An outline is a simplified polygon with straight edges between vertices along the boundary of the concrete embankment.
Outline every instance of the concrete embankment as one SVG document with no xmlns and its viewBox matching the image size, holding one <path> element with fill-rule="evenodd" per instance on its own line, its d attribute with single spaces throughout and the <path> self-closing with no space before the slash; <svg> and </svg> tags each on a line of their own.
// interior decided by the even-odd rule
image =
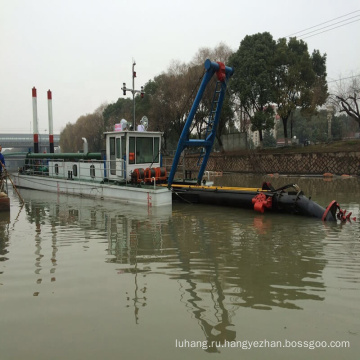
<svg viewBox="0 0 360 360">
<path fill-rule="evenodd" d="M 222 153 L 213 153 L 208 162 L 206 170 L 220 172 L 252 173 L 267 174 L 271 173 L 288 174 L 311 175 L 351 175 L 360 176 L 360 151 L 350 152 L 302 153 L 258 153 L 249 151 L 248 153 L 239 155 Z M 185 156 L 185 169 L 194 173 L 198 171 L 197 163 L 199 156 L 191 154 Z M 166 158 L 164 163 L 168 166 L 172 163 L 172 158 Z"/>
</svg>

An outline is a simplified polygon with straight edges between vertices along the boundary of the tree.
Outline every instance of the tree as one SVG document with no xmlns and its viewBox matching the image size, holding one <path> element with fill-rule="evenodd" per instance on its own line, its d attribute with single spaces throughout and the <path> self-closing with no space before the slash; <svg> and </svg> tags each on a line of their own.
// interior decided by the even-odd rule
<svg viewBox="0 0 360 360">
<path fill-rule="evenodd" d="M 220 151 L 223 151 L 223 144 L 221 140 L 221 136 L 224 134 L 228 133 L 230 129 L 234 127 L 234 112 L 232 104 L 232 100 L 230 96 L 226 96 L 224 100 L 222 110 L 220 116 L 218 127 L 216 134 L 217 143 L 218 143 Z"/>
<path fill-rule="evenodd" d="M 260 132 L 259 133 L 260 145 L 262 148 L 263 144 L 263 130 L 267 131 L 274 128 L 274 113 L 273 109 L 270 105 L 269 107 L 256 111 L 253 116 L 251 120 L 251 130 Z"/>
<path fill-rule="evenodd" d="M 298 107 L 305 113 L 311 114 L 315 111 L 316 107 L 324 104 L 328 96 L 326 78 L 326 54 L 322 55 L 316 49 L 310 57 L 306 43 L 302 40 L 298 40 L 294 37 L 287 41 L 285 37 L 278 40 L 276 47 L 274 62 L 275 66 L 275 75 L 274 100 L 277 105 L 277 112 L 282 120 L 286 146 L 288 143 L 288 134 L 287 123 L 291 113 Z"/>
<path fill-rule="evenodd" d="M 91 114 L 84 115 L 79 117 L 75 124 L 68 123 L 60 134 L 60 146 L 63 152 L 77 152 L 83 149 L 83 138 L 87 139 L 89 152 L 99 152 L 104 148 L 103 139 L 104 119 L 102 114 L 106 105 L 104 104 L 99 107 Z"/>
<path fill-rule="evenodd" d="M 145 95 L 142 99 L 139 95 L 135 96 L 136 123 L 145 115 L 149 118 L 149 130 L 163 131 L 164 135 L 164 149 L 168 148 L 168 144 L 175 147 L 183 128 L 185 121 L 190 110 L 204 72 L 204 61 L 208 58 L 213 60 L 227 62 L 228 57 L 232 53 L 231 49 L 221 42 L 215 49 L 201 48 L 189 64 L 173 61 L 167 71 L 148 81 L 144 87 Z M 100 137 L 104 131 L 113 131 L 115 123 L 119 123 L 123 118 L 129 121 L 133 118 L 133 101 L 129 98 L 119 98 L 115 103 L 105 105 L 100 118 L 96 117 L 100 114 L 88 114 L 80 117 L 75 125 L 68 124 L 62 133 L 64 147 L 70 151 L 77 151 L 81 143 L 80 133 L 75 141 L 70 140 L 76 131 L 85 132 L 88 121 L 96 122 L 95 118 L 101 122 L 102 126 L 99 131 Z M 204 131 L 209 114 L 214 92 L 209 85 L 200 105 L 191 129 L 192 135 L 200 137 Z M 224 111 L 221 116 L 217 137 L 220 142 L 221 133 L 226 131 L 232 119 L 232 110 L 231 103 L 228 107 L 224 103 Z M 93 144 L 96 148 L 100 146 Z"/>
<path fill-rule="evenodd" d="M 332 95 L 331 100 L 332 104 L 336 105 L 336 107 L 340 113 L 346 113 L 350 117 L 355 120 L 358 124 L 360 130 L 360 113 L 359 109 L 360 95 L 360 76 L 352 78 L 350 82 L 340 82 L 338 86 L 334 95 Z"/>
<path fill-rule="evenodd" d="M 230 66 L 234 67 L 235 71 L 231 81 L 231 88 L 240 100 L 241 106 L 249 117 L 251 121 L 253 131 L 259 131 L 260 144 L 262 145 L 262 132 L 273 127 L 273 121 L 270 120 L 271 106 L 273 98 L 273 92 L 275 75 L 274 58 L 276 43 L 273 39 L 271 33 L 265 32 L 245 37 L 241 42 L 238 51 L 230 57 Z"/>
<path fill-rule="evenodd" d="M 264 148 L 267 148 L 276 147 L 277 143 L 276 140 L 270 130 L 265 130 L 264 135 L 263 142 Z"/>
<path fill-rule="evenodd" d="M 328 130 L 328 122 L 329 110 L 327 109 L 320 110 L 310 116 L 304 116 L 304 113 L 300 109 L 296 109 L 292 114 L 294 117 L 294 122 L 293 133 L 302 145 L 307 139 L 312 143 L 328 141 L 329 137 Z M 340 140 L 347 137 L 351 137 L 357 128 L 357 123 L 346 114 L 343 114 L 335 116 L 332 112 L 331 121 L 331 138 L 334 140 Z"/>
<path fill-rule="evenodd" d="M 202 67 L 206 59 L 209 59 L 213 61 L 219 61 L 225 63 L 226 65 L 230 57 L 233 53 L 232 49 L 224 43 L 222 42 L 221 42 L 213 49 L 206 47 L 204 47 L 200 48 L 193 58 L 190 65 L 192 66 L 197 65 Z"/>
<path fill-rule="evenodd" d="M 120 123 L 121 119 L 127 119 L 131 124 L 133 117 L 133 100 L 129 98 L 120 98 L 114 103 L 110 104 L 105 107 L 103 112 L 104 126 L 101 132 L 109 131 L 113 131 L 115 123 Z"/>
<path fill-rule="evenodd" d="M 189 100 L 189 90 L 190 86 L 194 86 L 197 76 L 189 76 L 197 69 L 190 69 L 187 65 L 177 62 L 173 62 L 167 73 L 163 73 L 145 85 L 145 94 L 150 98 L 149 119 L 153 119 L 155 129 L 164 132 L 164 147 L 167 149 L 169 140 L 175 146 L 182 130 L 186 116 L 189 111 L 191 104 Z"/>
<path fill-rule="evenodd" d="M 61 152 L 71 152 L 75 151 L 74 147 L 73 146 L 73 138 L 75 125 L 70 123 L 67 123 L 64 129 L 61 131 L 59 144 L 60 146 Z"/>
<path fill-rule="evenodd" d="M 233 52 L 231 48 L 221 41 L 216 47 L 212 49 L 207 47 L 200 48 L 191 61 L 191 67 L 197 68 L 200 75 L 204 73 L 204 64 L 206 59 L 218 62 L 222 62 L 226 65 L 228 65 L 229 59 Z M 216 81 L 215 76 L 209 83 L 205 91 L 197 112 L 194 118 L 195 127 L 198 138 L 201 138 L 206 131 L 212 105 Z M 216 134 L 216 139 L 221 151 L 223 148 L 221 136 L 229 131 L 229 128 L 233 126 L 233 118 L 234 114 L 233 107 L 233 99 L 227 94 L 224 100 Z M 194 85 L 197 87 L 191 91 L 197 92 L 200 83 Z"/>
</svg>

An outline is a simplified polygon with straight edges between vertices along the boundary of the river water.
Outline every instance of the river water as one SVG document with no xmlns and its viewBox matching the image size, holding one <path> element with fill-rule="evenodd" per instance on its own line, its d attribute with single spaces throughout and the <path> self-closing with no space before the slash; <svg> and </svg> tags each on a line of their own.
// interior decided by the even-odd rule
<svg viewBox="0 0 360 360">
<path fill-rule="evenodd" d="M 276 187 L 295 182 L 315 201 L 325 207 L 333 198 L 357 217 L 356 221 L 344 223 L 324 223 L 316 219 L 268 213 L 261 214 L 248 210 L 197 205 L 179 204 L 160 210 L 126 206 L 114 203 L 21 190 L 26 205 L 21 207 L 15 193 L 11 192 L 11 213 L 0 213 L 0 356 L 2 360 L 21 359 L 198 359 L 358 359 L 360 348 L 360 183 L 359 179 L 283 178 L 225 175 L 214 180 L 219 185 L 260 186 L 263 180 L 270 181 Z"/>
</svg>

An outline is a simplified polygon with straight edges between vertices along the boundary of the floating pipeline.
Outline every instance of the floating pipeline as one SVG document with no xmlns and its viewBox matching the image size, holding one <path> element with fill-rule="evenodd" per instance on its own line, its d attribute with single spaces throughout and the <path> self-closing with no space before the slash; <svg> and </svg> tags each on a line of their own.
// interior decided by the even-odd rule
<svg viewBox="0 0 360 360">
<path fill-rule="evenodd" d="M 248 208 L 263 213 L 267 211 L 299 215 L 317 218 L 323 221 L 335 221 L 340 220 L 344 222 L 357 219 L 355 217 L 351 218 L 351 213 L 341 209 L 338 203 L 334 200 L 330 203 L 326 209 L 305 196 L 304 194 L 296 184 L 289 184 L 275 190 L 269 182 L 264 182 L 261 188 L 228 187 L 210 186 L 201 186 L 183 183 L 173 183 L 171 188 L 173 192 L 173 200 L 178 201 L 203 204 L 244 208 Z"/>
</svg>

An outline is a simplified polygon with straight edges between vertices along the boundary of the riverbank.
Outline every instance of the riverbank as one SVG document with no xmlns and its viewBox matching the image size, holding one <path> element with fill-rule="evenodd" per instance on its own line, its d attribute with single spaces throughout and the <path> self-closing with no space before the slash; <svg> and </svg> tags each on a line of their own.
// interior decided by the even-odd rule
<svg viewBox="0 0 360 360">
<path fill-rule="evenodd" d="M 242 150 L 230 152 L 216 153 L 212 153 L 209 159 L 207 166 L 207 171 L 242 173 L 269 174 L 312 175 L 347 175 L 360 176 L 360 140 L 356 140 L 332 142 L 327 144 L 323 144 L 306 146 L 292 146 L 270 149 Z M 185 157 L 185 169 L 194 173 L 198 171 L 197 163 L 199 156 L 198 154 L 187 154 Z M 171 158 L 167 158 L 165 164 L 171 164 Z"/>
</svg>

